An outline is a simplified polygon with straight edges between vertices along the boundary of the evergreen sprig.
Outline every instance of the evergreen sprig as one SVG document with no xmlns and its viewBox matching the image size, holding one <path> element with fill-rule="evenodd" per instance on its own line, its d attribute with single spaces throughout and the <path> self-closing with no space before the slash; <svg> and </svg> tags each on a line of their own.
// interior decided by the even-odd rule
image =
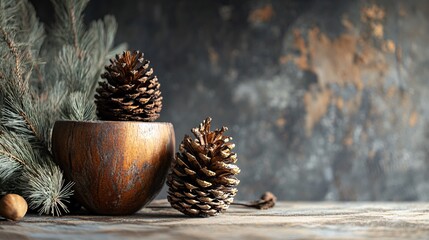
<svg viewBox="0 0 429 240">
<path fill-rule="evenodd" d="M 88 0 L 52 0 L 56 16 L 55 24 L 46 32 L 43 25 L 38 21 L 33 6 L 26 0 L 0 0 L 0 56 L 4 59 L 0 63 L 0 92 L 1 96 L 0 125 L 0 195 L 10 192 L 15 192 L 23 195 L 29 203 L 30 208 L 36 210 L 41 214 L 59 215 L 67 210 L 66 202 L 73 193 L 73 183 L 66 183 L 58 166 L 54 163 L 51 151 L 51 134 L 54 122 L 59 119 L 90 120 L 95 118 L 95 108 L 93 100 L 94 89 L 105 62 L 112 54 L 113 41 L 117 26 L 113 17 L 107 15 L 103 20 L 95 21 L 87 27 L 83 21 L 83 12 Z"/>
</svg>

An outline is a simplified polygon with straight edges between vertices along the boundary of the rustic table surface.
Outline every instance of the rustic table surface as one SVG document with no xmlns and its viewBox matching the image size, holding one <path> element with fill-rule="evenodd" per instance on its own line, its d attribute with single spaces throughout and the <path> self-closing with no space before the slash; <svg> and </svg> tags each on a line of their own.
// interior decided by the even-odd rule
<svg viewBox="0 0 429 240">
<path fill-rule="evenodd" d="M 165 200 L 158 200 L 134 215 L 117 217 L 109 216 L 96 216 L 84 214 L 59 217 L 28 215 L 20 222 L 15 222 L 0 220 L 0 239 L 98 239 L 102 240 L 115 239 L 248 239 L 364 239 L 368 238 L 385 239 L 429 239 L 429 203 L 397 203 L 369 202 L 365 203 L 289 202 L 280 202 L 274 208 L 267 210 L 259 210 L 236 206 L 232 206 L 227 213 L 211 218 L 188 218 L 171 208 Z"/>
</svg>

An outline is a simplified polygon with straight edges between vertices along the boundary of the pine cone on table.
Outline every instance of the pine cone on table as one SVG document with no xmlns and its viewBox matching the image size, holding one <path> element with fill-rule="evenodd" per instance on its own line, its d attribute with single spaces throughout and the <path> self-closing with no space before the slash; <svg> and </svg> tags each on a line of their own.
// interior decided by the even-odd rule
<svg viewBox="0 0 429 240">
<path fill-rule="evenodd" d="M 144 58 L 143 53 L 136 51 L 132 52 L 126 51 L 110 60 L 111 64 L 105 67 L 106 71 L 100 76 L 106 81 L 100 81 L 99 86 L 96 90 L 95 101 L 97 108 L 97 116 L 103 120 L 136 121 L 153 121 L 157 119 L 162 108 L 162 98 L 160 90 L 160 84 L 156 76 L 153 75 L 153 68 L 149 67 L 149 61 Z"/>
<path fill-rule="evenodd" d="M 236 146 L 231 142 L 232 138 L 223 135 L 227 128 L 225 127 L 212 131 L 210 130 L 211 118 L 207 118 L 199 127 L 191 129 L 196 138 L 194 139 L 186 135 L 180 145 L 179 150 L 173 162 L 171 172 L 167 178 L 168 192 L 168 200 L 172 207 L 187 215 L 192 216 L 206 217 L 213 216 L 225 211 L 233 201 L 233 199 L 237 192 L 236 186 L 240 183 L 236 176 L 241 171 L 236 164 L 237 158 L 237 154 L 231 151 Z"/>
</svg>

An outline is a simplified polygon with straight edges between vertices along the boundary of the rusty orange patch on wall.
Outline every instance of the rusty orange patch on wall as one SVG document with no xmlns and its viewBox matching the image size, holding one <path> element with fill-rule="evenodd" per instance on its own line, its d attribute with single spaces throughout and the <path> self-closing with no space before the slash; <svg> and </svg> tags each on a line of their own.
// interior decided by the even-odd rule
<svg viewBox="0 0 429 240">
<path fill-rule="evenodd" d="M 302 35 L 300 30 L 296 29 L 293 30 L 294 38 L 294 46 L 300 53 L 300 55 L 294 59 L 294 63 L 300 68 L 304 70 L 306 70 L 310 68 L 308 62 L 308 50 L 304 39 Z"/>
<path fill-rule="evenodd" d="M 387 40 L 383 43 L 383 47 L 382 45 L 384 51 L 391 53 L 395 53 L 396 49 L 396 45 L 395 44 L 392 40 L 389 39 Z"/>
<path fill-rule="evenodd" d="M 219 55 L 215 49 L 211 46 L 210 45 L 207 49 L 209 59 L 212 66 L 217 66 L 218 64 L 219 59 Z"/>
<path fill-rule="evenodd" d="M 367 24 L 370 35 L 380 40 L 379 44 L 383 49 L 378 48 L 365 32 L 358 30 L 347 17 L 342 19 L 346 32 L 335 38 L 330 38 L 317 27 L 311 28 L 305 32 L 297 29 L 293 30 L 294 41 L 292 46 L 300 53 L 297 55 L 290 54 L 282 57 L 282 63 L 292 61 L 299 69 L 313 72 L 317 77 L 317 83 L 314 83 L 315 87 L 311 87 L 309 91 L 304 94 L 304 103 L 306 111 L 305 123 L 306 133 L 310 136 L 314 127 L 326 113 L 330 105 L 334 104 L 337 108 L 350 114 L 358 111 L 362 101 L 362 93 L 365 88 L 383 88 L 388 67 L 384 53 L 392 53 L 396 51 L 396 46 L 392 40 L 384 40 L 383 26 L 378 22 L 373 22 L 382 20 L 385 16 L 384 10 L 374 5 L 368 8 L 362 9 L 362 19 L 369 21 Z M 356 93 L 346 100 L 330 90 L 333 85 L 343 88 L 354 88 Z"/>
<path fill-rule="evenodd" d="M 372 35 L 375 37 L 380 39 L 383 38 L 384 34 L 384 28 L 382 24 L 377 22 L 378 23 L 371 23 Z"/>
<path fill-rule="evenodd" d="M 277 119 L 275 123 L 276 126 L 282 129 L 283 129 L 286 124 L 287 124 L 287 120 L 283 117 L 281 117 Z"/>
<path fill-rule="evenodd" d="M 414 127 L 417 123 L 419 118 L 419 114 L 415 111 L 413 111 L 410 116 L 409 118 L 409 122 L 408 122 L 410 127 Z"/>
<path fill-rule="evenodd" d="M 248 18 L 250 22 L 255 23 L 267 22 L 271 20 L 274 15 L 274 11 L 272 5 L 270 4 L 268 4 L 260 8 L 255 9 L 249 14 L 249 18 Z"/>
<path fill-rule="evenodd" d="M 320 121 L 320 120 L 326 113 L 331 100 L 332 92 L 328 89 L 324 89 L 320 91 L 315 90 L 311 92 L 306 92 L 303 99 L 305 106 L 306 111 L 305 122 L 305 126 L 307 135 L 311 135 L 311 132 L 315 124 Z"/>
<path fill-rule="evenodd" d="M 361 20 L 365 22 L 365 21 L 378 20 L 382 20 L 384 19 L 386 14 L 383 8 L 380 7 L 376 5 L 373 5 L 368 7 L 362 8 L 361 13 Z"/>
</svg>

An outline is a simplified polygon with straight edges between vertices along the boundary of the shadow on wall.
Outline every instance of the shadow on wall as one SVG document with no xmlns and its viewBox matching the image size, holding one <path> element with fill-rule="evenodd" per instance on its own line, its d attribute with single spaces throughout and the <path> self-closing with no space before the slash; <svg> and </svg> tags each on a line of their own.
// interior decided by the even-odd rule
<svg viewBox="0 0 429 240">
<path fill-rule="evenodd" d="M 174 122 L 178 141 L 207 116 L 212 116 L 215 127 L 228 126 L 236 144 L 241 172 L 238 199 L 256 199 L 262 192 L 270 190 L 283 200 L 429 200 L 427 134 L 425 130 L 429 115 L 428 95 L 429 57 L 429 32 L 421 30 L 429 28 L 429 1 L 299 1 L 112 1 L 93 0 L 88 7 L 87 19 L 99 18 L 108 12 L 115 15 L 119 23 L 117 42 L 128 42 L 131 49 L 141 49 L 151 61 L 161 82 L 165 106 L 160 120 Z M 47 1 L 37 1 L 35 5 L 42 19 L 49 22 L 51 17 Z M 166 197 L 164 192 L 158 197 Z"/>
</svg>

